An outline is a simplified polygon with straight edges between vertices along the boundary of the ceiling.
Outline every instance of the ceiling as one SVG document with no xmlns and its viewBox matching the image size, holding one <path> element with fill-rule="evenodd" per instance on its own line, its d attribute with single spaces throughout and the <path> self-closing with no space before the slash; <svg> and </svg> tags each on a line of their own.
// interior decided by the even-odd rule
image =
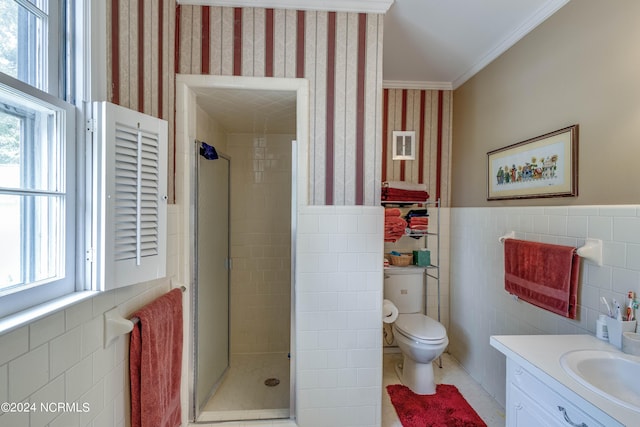
<svg viewBox="0 0 640 427">
<path fill-rule="evenodd" d="M 296 91 L 290 91 L 206 88 L 198 88 L 194 90 L 197 97 L 197 103 L 227 131 L 233 133 L 250 133 L 293 134 L 296 128 Z"/>
<path fill-rule="evenodd" d="M 414 86 L 429 88 L 455 89 L 496 58 L 564 5 L 569 0 L 395 0 L 385 15 L 383 47 L 383 79 L 387 88 L 401 84 L 405 88 L 408 82 Z"/>
<path fill-rule="evenodd" d="M 570 0 L 177 0 L 184 3 L 226 6 L 268 7 L 313 10 L 355 11 L 375 13 L 385 13 L 383 49 L 383 87 L 393 88 L 455 89 L 495 59 L 537 26 L 566 4 Z M 295 92 L 247 91 L 239 89 L 208 89 L 206 94 L 201 92 L 198 103 L 230 132 L 250 132 L 267 127 L 271 133 L 294 133 L 295 125 L 289 118 L 295 117 Z M 247 124 L 246 117 L 251 117 L 251 122 Z M 215 103 L 209 97 L 214 93 Z"/>
</svg>

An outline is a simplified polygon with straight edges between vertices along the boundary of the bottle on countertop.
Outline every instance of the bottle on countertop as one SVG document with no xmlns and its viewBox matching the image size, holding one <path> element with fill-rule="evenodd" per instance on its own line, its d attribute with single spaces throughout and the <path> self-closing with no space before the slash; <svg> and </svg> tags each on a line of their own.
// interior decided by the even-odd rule
<svg viewBox="0 0 640 427">
<path fill-rule="evenodd" d="M 608 341 L 608 330 L 607 326 L 606 319 L 607 316 L 603 314 L 600 314 L 597 320 L 596 325 L 596 337 L 602 340 L 604 340 Z"/>
</svg>

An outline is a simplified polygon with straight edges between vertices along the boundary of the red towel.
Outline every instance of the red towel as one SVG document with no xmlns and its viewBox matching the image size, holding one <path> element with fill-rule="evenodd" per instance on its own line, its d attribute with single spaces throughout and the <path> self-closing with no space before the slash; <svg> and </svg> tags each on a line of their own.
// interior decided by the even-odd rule
<svg viewBox="0 0 640 427">
<path fill-rule="evenodd" d="M 398 208 L 385 208 L 385 217 L 392 216 L 400 216 L 401 214 L 401 210 Z"/>
<path fill-rule="evenodd" d="M 406 221 L 400 217 L 392 216 L 386 216 L 385 219 L 385 233 L 384 238 L 386 242 L 394 242 L 401 238 L 405 234 L 407 225 Z"/>
<path fill-rule="evenodd" d="M 414 201 L 419 202 L 428 200 L 429 194 L 425 191 L 418 191 L 397 189 L 393 188 L 383 187 L 381 195 L 382 200 L 391 201 Z"/>
<path fill-rule="evenodd" d="M 513 239 L 504 239 L 505 274 L 505 290 L 534 305 L 552 312 L 572 319 L 576 317 L 578 283 L 580 267 L 580 259 L 574 247 L 556 245 Z"/>
<path fill-rule="evenodd" d="M 385 233 L 384 238 L 385 242 L 394 242 L 401 238 L 405 233 L 407 225 L 406 221 L 400 217 L 401 213 L 400 209 L 396 208 L 386 208 L 385 211 Z"/>
<path fill-rule="evenodd" d="M 428 229 L 428 225 L 422 225 L 418 224 L 418 225 L 411 224 L 410 227 L 411 230 L 418 231 L 427 231 Z"/>
<path fill-rule="evenodd" d="M 411 217 L 409 221 L 411 225 L 428 225 L 428 217 Z"/>
<path fill-rule="evenodd" d="M 138 317 L 140 321 L 134 326 L 130 339 L 131 418 L 131 427 L 175 427 L 181 425 L 181 409 L 180 394 L 183 340 L 182 303 L 182 290 L 174 289 L 135 312 L 133 316 Z"/>
</svg>

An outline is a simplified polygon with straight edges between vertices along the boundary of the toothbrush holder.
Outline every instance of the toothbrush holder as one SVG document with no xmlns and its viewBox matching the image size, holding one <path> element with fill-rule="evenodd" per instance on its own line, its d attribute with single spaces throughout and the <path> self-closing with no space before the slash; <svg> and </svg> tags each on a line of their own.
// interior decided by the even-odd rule
<svg viewBox="0 0 640 427">
<path fill-rule="evenodd" d="M 635 332 L 636 328 L 636 320 L 628 321 L 621 321 L 614 318 L 606 317 L 607 325 L 609 343 L 615 346 L 619 349 L 623 348 L 622 347 L 622 334 L 625 332 Z"/>
</svg>

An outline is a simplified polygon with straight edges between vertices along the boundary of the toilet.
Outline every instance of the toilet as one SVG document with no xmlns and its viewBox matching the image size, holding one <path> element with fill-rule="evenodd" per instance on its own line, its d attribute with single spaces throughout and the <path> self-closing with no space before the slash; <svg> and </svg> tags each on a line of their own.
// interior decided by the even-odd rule
<svg viewBox="0 0 640 427">
<path fill-rule="evenodd" d="M 392 326 L 395 341 L 403 355 L 403 361 L 402 368 L 396 369 L 401 382 L 417 394 L 425 395 L 434 394 L 436 389 L 432 362 L 440 356 L 448 345 L 448 338 L 444 326 L 439 322 L 423 314 L 425 305 L 424 282 L 424 270 L 417 267 L 391 267 L 384 270 L 384 298 L 392 302 L 398 308 L 398 316 Z"/>
</svg>

